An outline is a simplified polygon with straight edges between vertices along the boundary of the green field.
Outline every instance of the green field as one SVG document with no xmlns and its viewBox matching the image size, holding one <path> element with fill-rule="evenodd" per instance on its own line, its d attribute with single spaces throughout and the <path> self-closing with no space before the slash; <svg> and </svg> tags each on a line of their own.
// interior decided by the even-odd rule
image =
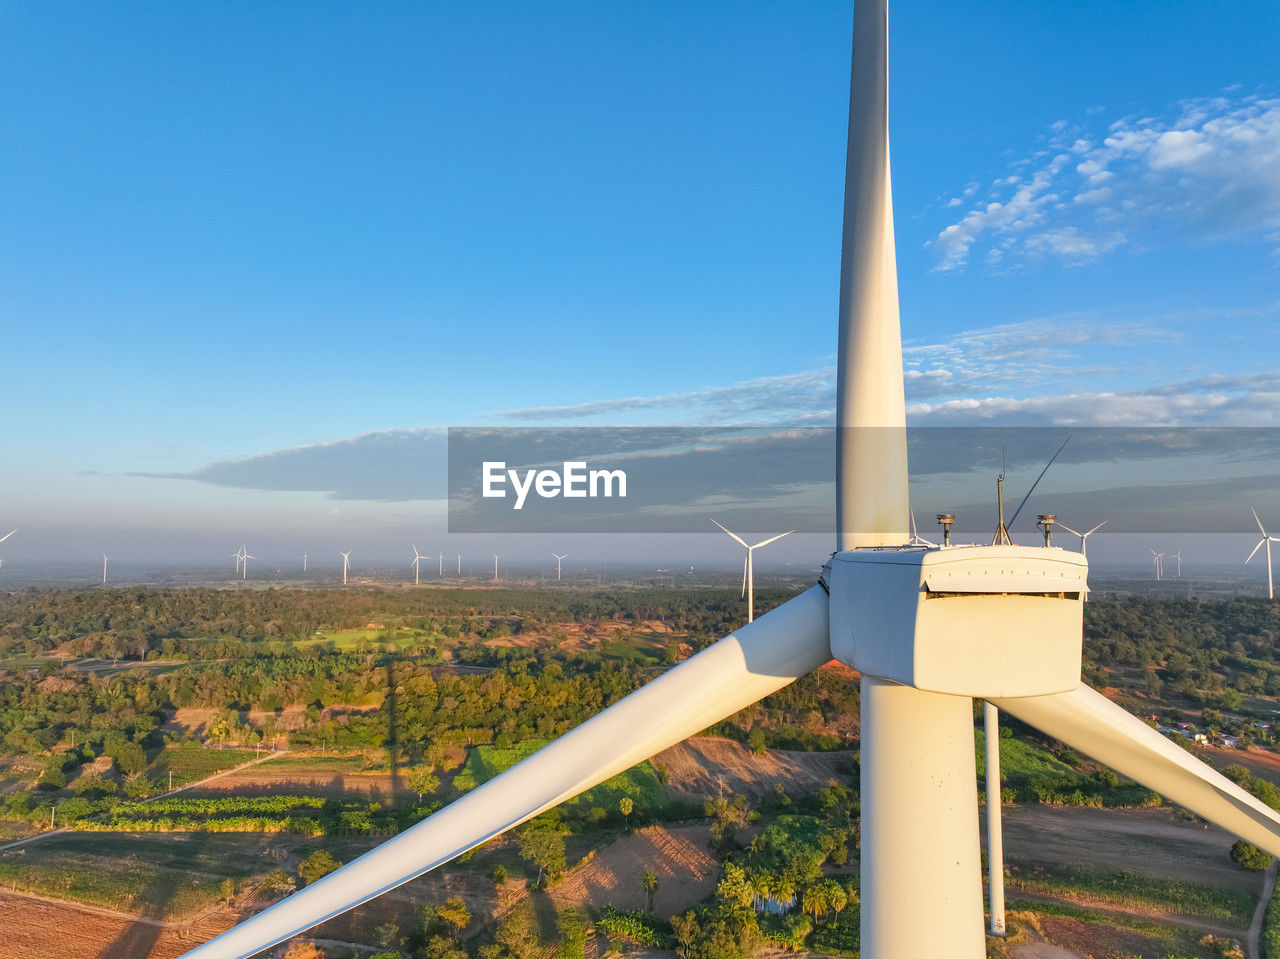
<svg viewBox="0 0 1280 959">
<path fill-rule="evenodd" d="M 617 809 L 619 801 L 625 796 L 631 798 L 637 810 L 658 810 L 665 804 L 664 792 L 654 769 L 649 762 L 645 761 L 587 791 L 565 805 L 582 809 L 600 808 L 610 812 Z M 452 782 L 458 790 L 467 791 L 488 781 L 534 753 L 547 744 L 546 740 L 530 739 L 504 749 L 493 746 L 478 746 L 471 750 L 465 763 Z"/>
<path fill-rule="evenodd" d="M 1256 904 L 1255 894 L 1247 889 L 1215 886 L 1142 874 L 1129 870 L 1107 870 L 1085 865 L 1025 863 L 1013 857 L 1006 857 L 1009 884 L 1030 892 L 1069 900 L 1076 896 L 1085 896 L 1125 910 L 1152 908 L 1174 915 L 1190 915 L 1239 920 L 1246 926 Z"/>
<path fill-rule="evenodd" d="M 169 773 L 173 772 L 173 786 L 177 787 L 195 782 L 253 760 L 259 754 L 252 750 L 226 749 L 208 749 L 198 746 L 184 744 L 167 748 L 161 752 L 146 770 L 146 775 L 162 787 L 167 787 Z"/>
<path fill-rule="evenodd" d="M 223 879 L 241 881 L 266 870 L 271 862 L 263 854 L 267 838 L 197 834 L 152 835 L 70 834 L 52 837 L 19 850 L 0 854 L 0 884 L 15 890 L 135 912 L 143 915 L 186 916 L 218 900 Z"/>
</svg>

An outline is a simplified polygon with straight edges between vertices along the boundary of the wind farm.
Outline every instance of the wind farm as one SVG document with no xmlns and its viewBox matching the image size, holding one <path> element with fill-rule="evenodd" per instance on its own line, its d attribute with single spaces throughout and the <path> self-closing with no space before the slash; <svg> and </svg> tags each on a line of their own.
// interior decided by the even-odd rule
<svg viewBox="0 0 1280 959">
<path fill-rule="evenodd" d="M 1267 91 L 1280 44 L 1258 0 L 1221 11 L 927 5 L 909 0 L 753 9 L 577 7 L 313 9 L 303 24 L 277 10 L 198 9 L 12 10 L 0 98 L 15 144 L 0 160 L 14 197 L 3 285 L 17 362 L 5 366 L 11 452 L 0 476 L 0 549 L 0 959 L 808 959 L 1280 959 L 1280 606 L 1273 595 L 1270 518 L 1278 506 L 1272 291 L 1280 105 Z"/>
</svg>

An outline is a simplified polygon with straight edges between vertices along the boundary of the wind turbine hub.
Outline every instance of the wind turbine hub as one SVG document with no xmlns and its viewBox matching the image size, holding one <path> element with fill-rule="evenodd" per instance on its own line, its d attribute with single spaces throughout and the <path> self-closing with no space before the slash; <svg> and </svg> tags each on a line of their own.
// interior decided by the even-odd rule
<svg viewBox="0 0 1280 959">
<path fill-rule="evenodd" d="M 831 649 L 836 658 L 867 675 L 929 691 L 983 699 L 1043 695 L 1076 689 L 1081 675 L 1083 601 L 1087 580 L 1087 559 L 1081 554 L 1056 548 L 1005 546 L 956 546 L 943 549 L 857 550 L 835 553 L 823 572 L 830 595 Z"/>
</svg>

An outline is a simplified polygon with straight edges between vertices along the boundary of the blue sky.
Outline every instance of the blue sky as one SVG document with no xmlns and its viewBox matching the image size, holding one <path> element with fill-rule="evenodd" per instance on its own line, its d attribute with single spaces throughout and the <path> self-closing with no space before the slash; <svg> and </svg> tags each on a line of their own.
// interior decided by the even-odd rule
<svg viewBox="0 0 1280 959">
<path fill-rule="evenodd" d="M 158 4 L 0 7 L 0 312 L 4 349 L 0 523 L 24 527 L 1 555 L 52 558 L 106 547 L 179 556 L 252 534 L 285 548 L 361 536 L 368 549 L 398 550 L 406 529 L 439 529 L 424 502 L 337 502 L 306 482 L 274 492 L 134 474 L 202 474 L 210 465 L 378 431 L 467 424 L 821 421 L 830 404 L 851 19 L 850 4 Z M 1271 2 L 992 3 L 899 1 L 891 9 L 891 136 L 909 402 L 916 422 L 1051 422 L 1279 425 L 1280 231 L 1280 10 Z"/>
</svg>

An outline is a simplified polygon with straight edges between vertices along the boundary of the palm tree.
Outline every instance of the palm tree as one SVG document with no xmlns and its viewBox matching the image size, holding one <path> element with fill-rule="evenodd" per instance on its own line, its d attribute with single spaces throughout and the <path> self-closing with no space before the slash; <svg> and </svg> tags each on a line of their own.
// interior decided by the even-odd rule
<svg viewBox="0 0 1280 959">
<path fill-rule="evenodd" d="M 653 912 L 654 904 L 654 897 L 659 884 L 657 875 L 651 870 L 646 870 L 643 875 L 642 880 L 642 886 L 646 893 L 647 911 Z"/>
</svg>

